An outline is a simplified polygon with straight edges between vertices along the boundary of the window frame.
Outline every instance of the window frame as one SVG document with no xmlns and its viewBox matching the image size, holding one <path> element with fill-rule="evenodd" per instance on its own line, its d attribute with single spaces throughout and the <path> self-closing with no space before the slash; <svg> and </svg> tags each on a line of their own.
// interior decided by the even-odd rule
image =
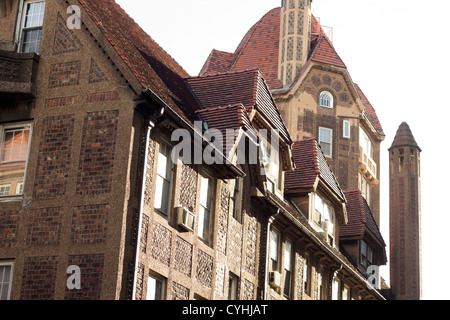
<svg viewBox="0 0 450 320">
<path fill-rule="evenodd" d="M 17 183 L 15 190 L 11 184 L 10 189 L 10 194 L 6 195 L 0 196 L 0 198 L 11 197 L 19 197 L 23 196 L 26 183 L 29 160 L 32 140 L 33 130 L 33 123 L 28 121 L 26 122 L 20 122 L 0 124 L 0 166 L 3 164 L 23 162 L 25 164 L 24 168 L 23 179 L 22 181 Z M 2 153 L 5 134 L 6 130 L 16 129 L 17 128 L 28 128 L 29 131 L 28 142 L 25 160 L 11 161 L 6 161 L 2 162 L 1 160 L 3 155 Z M 17 193 L 17 186 L 20 182 L 22 184 L 21 193 Z M 9 183 L 2 183 L 2 185 L 6 185 Z M 14 194 L 11 194 L 11 190 L 15 192 Z"/>
<path fill-rule="evenodd" d="M 198 208 L 198 216 L 197 231 L 197 235 L 199 239 L 207 244 L 211 243 L 212 230 L 212 226 L 214 215 L 215 204 L 216 190 L 217 180 L 210 175 L 206 173 L 199 173 L 199 181 Z M 209 179 L 207 192 L 206 196 L 210 201 L 210 206 L 209 208 L 202 204 L 202 195 L 203 181 Z M 206 211 L 204 212 L 209 212 L 207 216 L 201 214 L 202 207 Z M 206 223 L 205 221 L 206 217 L 207 219 Z"/>
<path fill-rule="evenodd" d="M 283 268 L 284 272 L 283 291 L 284 296 L 288 298 L 292 297 L 293 280 L 294 270 L 294 261 L 295 257 L 294 246 L 294 242 L 287 238 L 284 243 L 283 258 Z M 288 259 L 288 254 L 289 256 L 289 262 Z M 288 251 L 288 246 L 290 248 Z"/>
<path fill-rule="evenodd" d="M 334 97 L 331 93 L 331 92 L 324 90 L 319 95 L 319 106 L 322 107 L 330 109 L 334 109 Z M 324 99 L 324 97 L 327 97 L 327 99 Z M 327 103 L 324 103 L 325 102 Z"/>
<path fill-rule="evenodd" d="M 20 9 L 18 23 L 18 27 L 16 36 L 18 45 L 17 50 L 20 53 L 29 53 L 33 52 L 39 55 L 40 49 L 40 45 L 42 41 L 42 37 L 44 21 L 45 17 L 45 12 L 47 5 L 45 0 L 22 0 L 20 3 Z M 42 14 L 43 15 L 42 20 L 42 24 L 38 26 L 26 27 L 25 24 L 27 17 L 27 8 L 29 4 L 36 3 L 40 2 L 44 3 L 44 10 Z M 39 47 L 37 51 L 24 51 L 23 44 L 24 46 L 24 36 L 26 31 L 33 31 L 36 30 L 41 30 L 39 42 Z"/>
<path fill-rule="evenodd" d="M 174 184 L 175 170 L 175 163 L 173 162 L 171 157 L 173 148 L 171 144 L 164 140 L 159 140 L 158 153 L 156 159 L 155 185 L 157 186 L 158 182 L 158 178 L 162 178 L 163 182 L 169 182 L 169 193 L 166 200 L 167 212 L 163 212 L 162 208 L 156 208 L 156 203 L 158 194 L 156 191 L 155 193 L 153 201 L 154 210 L 161 216 L 170 222 L 172 210 L 172 200 Z M 170 179 L 167 179 L 167 177 L 162 177 L 158 171 L 159 166 L 161 158 L 160 156 L 163 145 L 166 149 L 167 153 L 166 173 L 167 175 L 168 167 L 170 167 Z M 164 198 L 163 190 L 161 190 L 161 205 Z M 155 189 L 158 190 L 158 188 Z"/>
<path fill-rule="evenodd" d="M 332 158 L 333 156 L 333 129 L 328 128 L 324 127 L 319 127 L 319 137 L 318 141 L 325 156 L 325 157 Z M 322 138 L 324 138 L 322 134 L 323 131 L 325 131 L 329 133 L 330 138 L 330 142 L 327 141 Z M 329 144 L 329 155 L 326 151 L 323 146 L 323 144 Z"/>
<path fill-rule="evenodd" d="M 343 138 L 348 139 L 352 138 L 351 137 L 351 124 L 349 120 L 343 120 Z"/>
<path fill-rule="evenodd" d="M 159 275 L 152 273 L 151 272 L 148 276 L 147 281 L 147 287 L 146 300 L 151 301 L 158 301 L 165 300 L 166 298 L 166 286 L 167 282 L 165 278 Z M 160 283 L 160 287 L 159 291 L 160 299 L 149 299 L 150 280 L 154 280 L 156 284 Z M 155 284 L 155 298 L 157 295 L 157 287 Z"/>
<path fill-rule="evenodd" d="M 0 261 L 0 267 L 9 266 L 11 267 L 10 272 L 8 286 L 8 291 L 6 295 L 6 300 L 3 301 L 5 301 L 10 300 L 13 281 L 14 271 L 14 262 L 10 261 Z M 3 285 L 7 282 L 3 282 L 3 274 L 0 274 L 1 278 L 0 279 L 0 301 L 2 301 L 3 289 Z"/>
</svg>

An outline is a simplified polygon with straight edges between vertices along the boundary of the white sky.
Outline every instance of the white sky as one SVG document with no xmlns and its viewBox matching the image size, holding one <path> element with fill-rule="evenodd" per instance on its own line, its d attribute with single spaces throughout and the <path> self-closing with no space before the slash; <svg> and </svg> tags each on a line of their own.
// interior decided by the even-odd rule
<svg viewBox="0 0 450 320">
<path fill-rule="evenodd" d="M 449 278 L 445 268 L 450 265 L 450 250 L 446 248 L 450 223 L 450 210 L 445 202 L 450 175 L 445 163 L 449 153 L 445 147 L 442 155 L 438 156 L 439 144 L 437 137 L 444 136 L 444 130 L 450 118 L 450 102 L 441 98 L 449 89 L 450 60 L 450 47 L 447 42 L 449 32 L 448 15 L 450 11 L 450 1 L 446 0 L 313 0 L 313 14 L 320 19 L 322 25 L 334 27 L 334 47 L 347 66 L 353 81 L 359 85 L 375 108 L 386 133 L 386 140 L 382 145 L 382 231 L 385 241 L 389 242 L 388 218 L 389 212 L 388 151 L 398 128 L 403 120 L 408 123 L 422 151 L 422 213 L 423 291 L 424 299 L 450 299 Z M 138 24 L 193 76 L 197 75 L 212 49 L 234 52 L 245 34 L 265 13 L 281 4 L 281 0 L 173 0 L 169 1 L 153 0 L 116 0 Z M 389 280 L 387 267 L 382 275 Z"/>
</svg>

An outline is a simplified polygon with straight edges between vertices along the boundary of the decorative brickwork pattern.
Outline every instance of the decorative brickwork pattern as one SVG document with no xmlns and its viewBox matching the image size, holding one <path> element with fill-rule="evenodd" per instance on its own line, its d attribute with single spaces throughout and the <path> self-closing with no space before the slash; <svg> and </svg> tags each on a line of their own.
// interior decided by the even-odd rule
<svg viewBox="0 0 450 320">
<path fill-rule="evenodd" d="M 68 265 L 74 265 L 80 267 L 81 281 L 81 289 L 76 289 L 70 290 L 66 285 L 65 298 L 67 300 L 99 300 L 101 296 L 104 268 L 104 254 L 94 254 L 92 255 L 77 255 L 69 257 Z"/>
<path fill-rule="evenodd" d="M 230 218 L 229 223 L 229 230 L 228 237 L 229 235 L 229 240 L 227 251 L 227 255 L 230 263 L 239 269 L 241 264 L 242 258 L 242 248 L 243 244 L 242 225 L 236 220 L 234 218 Z"/>
<path fill-rule="evenodd" d="M 146 182 L 144 194 L 144 202 L 146 206 L 154 207 L 153 206 L 153 178 L 156 150 L 156 143 L 154 140 L 150 139 L 149 143 L 148 152 L 147 163 Z M 145 148 L 145 143 L 144 145 L 144 150 Z"/>
<path fill-rule="evenodd" d="M 116 91 L 111 91 L 109 92 L 105 92 L 92 94 L 88 95 L 87 99 L 86 100 L 87 103 L 96 103 L 112 101 L 117 101 L 121 99 L 120 94 Z"/>
<path fill-rule="evenodd" d="M 25 259 L 22 279 L 22 283 L 20 296 L 20 300 L 50 300 L 54 298 L 56 283 L 57 267 L 58 261 L 57 257 L 29 257 Z"/>
<path fill-rule="evenodd" d="M 247 225 L 247 235 L 245 265 L 246 270 L 253 275 L 256 275 L 256 269 L 257 247 L 257 239 L 258 225 L 256 217 L 249 217 Z"/>
<path fill-rule="evenodd" d="M 244 284 L 242 294 L 242 300 L 248 300 L 246 301 L 253 300 L 254 300 L 254 283 L 246 279 L 244 279 Z"/>
<path fill-rule="evenodd" d="M 75 61 L 73 62 L 68 62 L 56 64 L 52 65 L 49 77 L 49 88 L 55 88 L 62 87 L 75 86 L 79 85 L 80 81 L 81 69 L 81 61 Z"/>
<path fill-rule="evenodd" d="M 103 81 L 108 81 L 108 78 L 98 64 L 94 59 L 91 59 L 91 63 L 89 73 L 89 82 L 90 84 L 94 83 L 105 82 Z"/>
<path fill-rule="evenodd" d="M 22 65 L 21 63 L 9 61 L 3 59 L 1 60 L 0 61 L 0 81 L 17 82 L 18 82 L 20 78 L 20 74 L 22 71 Z"/>
<path fill-rule="evenodd" d="M 181 181 L 180 190 L 180 204 L 186 208 L 190 210 L 196 207 L 196 198 L 195 194 L 197 189 L 198 179 L 198 175 L 194 168 L 188 165 L 183 164 L 182 167 Z"/>
<path fill-rule="evenodd" d="M 196 279 L 199 283 L 208 288 L 212 287 L 213 264 L 213 257 L 212 257 L 206 253 L 199 249 L 197 255 Z"/>
<path fill-rule="evenodd" d="M 31 211 L 28 227 L 27 240 L 27 244 L 31 246 L 48 245 L 59 245 L 61 236 L 62 221 L 64 214 L 64 208 L 45 208 L 43 209 L 36 209 Z"/>
<path fill-rule="evenodd" d="M 13 248 L 17 246 L 18 240 L 18 234 L 20 219 L 20 215 L 18 211 L 0 211 L 0 248 Z"/>
<path fill-rule="evenodd" d="M 72 231 L 71 240 L 73 244 L 91 244 L 100 243 L 106 240 L 108 227 L 108 217 L 110 209 L 109 205 L 92 205 L 88 206 L 82 206 L 74 208 L 72 222 Z"/>
<path fill-rule="evenodd" d="M 172 285 L 171 290 L 172 300 L 189 300 L 190 290 L 182 285 L 175 282 L 173 282 Z"/>
<path fill-rule="evenodd" d="M 172 244 L 172 233 L 170 230 L 159 224 L 155 224 L 153 229 L 151 249 L 151 254 L 152 258 L 170 267 L 170 260 Z"/>
<path fill-rule="evenodd" d="M 83 130 L 82 142 L 78 175 L 77 192 L 81 195 L 90 195 L 111 193 L 114 163 L 118 125 L 119 111 L 103 111 L 101 112 L 89 113 L 86 117 Z"/>
<path fill-rule="evenodd" d="M 296 278 L 294 282 L 295 284 L 296 299 L 300 300 L 301 299 L 302 299 L 304 288 L 304 274 L 303 276 L 304 270 L 305 260 L 302 256 L 298 255 L 296 255 L 297 259 L 296 266 L 297 267 Z"/>
<path fill-rule="evenodd" d="M 142 217 L 141 235 L 141 239 L 140 248 L 141 252 L 146 253 L 147 251 L 147 247 L 149 228 L 149 217 L 145 214 L 143 214 Z"/>
<path fill-rule="evenodd" d="M 226 187 L 226 186 L 222 185 L 220 203 L 219 215 L 218 224 L 218 234 L 217 247 L 217 251 L 225 255 L 227 251 L 227 241 L 228 223 L 229 215 L 230 197 L 230 193 Z"/>
<path fill-rule="evenodd" d="M 191 276 L 192 264 L 193 250 L 193 246 L 189 243 L 182 239 L 177 237 L 176 243 L 175 254 L 174 264 L 174 268 L 180 272 L 190 277 Z"/>
<path fill-rule="evenodd" d="M 145 265 L 141 264 L 139 264 L 137 275 L 136 284 L 136 288 L 135 299 L 138 300 L 143 300 L 144 298 L 144 279 Z M 132 292 L 132 279 L 130 279 L 130 288 Z M 132 269 L 130 264 L 129 269 L 130 270 L 134 270 L 134 266 Z"/>
<path fill-rule="evenodd" d="M 34 198 L 51 198 L 64 195 L 66 193 L 68 173 L 69 173 L 72 148 L 72 139 L 74 127 L 74 115 L 68 115 L 66 116 L 57 116 L 44 119 L 42 125 L 40 143 L 37 161 L 37 165 L 34 188 Z"/>
<path fill-rule="evenodd" d="M 216 267 L 215 286 L 215 293 L 219 295 L 219 296 L 223 296 L 225 291 L 225 277 L 226 277 L 225 273 L 226 267 L 225 265 L 220 263 L 216 263 Z"/>
<path fill-rule="evenodd" d="M 70 30 L 67 26 L 66 21 L 60 13 L 58 13 L 53 50 L 54 55 L 62 54 L 74 52 L 78 52 L 83 49 L 83 45 L 73 30 Z"/>
<path fill-rule="evenodd" d="M 53 108 L 60 107 L 71 106 L 77 104 L 78 98 L 77 96 L 70 96 L 68 97 L 64 97 L 48 99 L 45 102 L 45 108 Z"/>
</svg>

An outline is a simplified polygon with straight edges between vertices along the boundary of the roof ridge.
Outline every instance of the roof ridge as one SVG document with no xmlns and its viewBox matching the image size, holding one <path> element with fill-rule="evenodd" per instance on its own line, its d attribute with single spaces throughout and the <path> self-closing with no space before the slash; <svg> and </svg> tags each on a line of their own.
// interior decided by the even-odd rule
<svg viewBox="0 0 450 320">
<path fill-rule="evenodd" d="M 209 74 L 207 73 L 201 75 L 193 76 L 189 76 L 184 78 L 185 80 L 202 78 L 213 77 L 217 76 L 235 74 L 239 73 L 252 72 L 256 71 L 260 72 L 259 68 L 247 68 L 249 69 L 234 70 L 223 72 L 218 72 Z"/>
</svg>

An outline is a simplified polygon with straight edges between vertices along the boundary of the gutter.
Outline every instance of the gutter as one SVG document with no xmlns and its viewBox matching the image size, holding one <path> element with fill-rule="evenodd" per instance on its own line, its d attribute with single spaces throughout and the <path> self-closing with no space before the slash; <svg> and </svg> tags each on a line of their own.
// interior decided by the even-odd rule
<svg viewBox="0 0 450 320">
<path fill-rule="evenodd" d="M 323 244 L 319 238 L 302 224 L 289 212 L 282 207 L 277 200 L 270 195 L 266 193 L 266 198 L 281 211 L 282 214 L 289 219 L 301 230 L 309 235 L 313 239 L 315 243 L 324 248 L 337 262 L 346 267 L 346 269 L 356 276 L 360 281 L 366 284 L 369 289 L 374 287 L 363 277 L 359 274 L 354 272 L 352 268 L 334 252 L 328 247 L 323 245 Z M 374 292 L 377 297 L 383 300 L 386 300 L 377 290 L 373 289 Z M 339 270 L 343 269 L 341 267 Z"/>
<path fill-rule="evenodd" d="M 186 120 L 181 117 L 169 106 L 158 96 L 149 88 L 142 89 L 142 94 L 147 97 L 151 99 L 163 108 L 167 112 L 172 116 L 178 119 L 183 125 L 187 127 L 195 133 L 199 134 L 194 127 L 191 126 Z M 236 174 L 240 177 L 245 177 L 246 175 L 240 168 L 235 165 L 225 156 L 221 150 L 217 149 L 217 147 L 209 141 L 204 138 L 203 134 L 200 134 L 203 142 L 214 149 L 216 153 L 220 155 L 224 161 L 224 164 Z"/>
</svg>

